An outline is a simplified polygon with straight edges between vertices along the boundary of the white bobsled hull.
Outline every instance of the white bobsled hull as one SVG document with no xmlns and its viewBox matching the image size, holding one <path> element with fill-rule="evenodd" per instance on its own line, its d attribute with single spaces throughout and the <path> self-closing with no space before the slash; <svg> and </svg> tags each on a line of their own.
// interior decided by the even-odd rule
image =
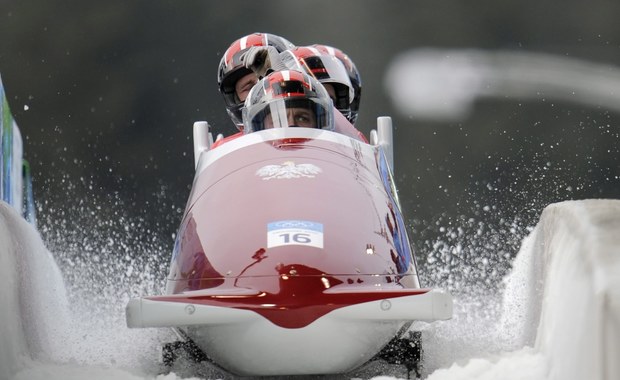
<svg viewBox="0 0 620 380">
<path fill-rule="evenodd" d="M 234 374 L 260 376 L 279 375 L 333 374 L 351 371 L 374 357 L 398 332 L 407 323 L 413 321 L 430 321 L 452 318 L 452 298 L 447 292 L 431 291 L 424 294 L 385 299 L 343 307 L 330 312 L 303 328 L 282 328 L 255 312 L 248 310 L 180 302 L 158 301 L 156 297 L 131 300 L 127 306 L 127 323 L 129 327 L 176 327 L 182 329 L 211 359 Z"/>
<path fill-rule="evenodd" d="M 210 357 L 221 366 L 238 375 L 300 375 L 341 373 L 350 371 L 370 360 L 374 356 L 394 337 L 405 322 L 401 321 L 365 321 L 361 320 L 347 321 L 331 318 L 327 316 L 304 328 L 291 330 L 280 328 L 264 318 L 242 326 L 236 325 L 189 327 L 185 330 L 195 343 Z"/>
</svg>

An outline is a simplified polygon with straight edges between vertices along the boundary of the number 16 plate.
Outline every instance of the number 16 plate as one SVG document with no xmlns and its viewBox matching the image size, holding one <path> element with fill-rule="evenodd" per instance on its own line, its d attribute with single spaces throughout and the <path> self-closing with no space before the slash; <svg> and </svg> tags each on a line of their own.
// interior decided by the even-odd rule
<svg viewBox="0 0 620 380">
<path fill-rule="evenodd" d="M 317 222 L 298 220 L 285 220 L 268 223 L 267 234 L 268 248 L 290 245 L 297 245 L 310 246 L 318 248 L 323 248 L 323 225 Z"/>
</svg>

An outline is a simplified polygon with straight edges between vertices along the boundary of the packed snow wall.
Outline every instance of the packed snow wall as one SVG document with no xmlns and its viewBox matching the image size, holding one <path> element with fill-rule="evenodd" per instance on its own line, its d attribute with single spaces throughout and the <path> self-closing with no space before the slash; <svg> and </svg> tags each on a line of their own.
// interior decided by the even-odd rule
<svg viewBox="0 0 620 380">
<path fill-rule="evenodd" d="M 66 340 L 65 334 L 68 330 L 69 310 L 62 275 L 52 255 L 45 247 L 38 232 L 12 206 L 0 200 L 0 380 L 10 379 L 17 373 L 28 366 L 32 360 L 54 360 L 64 351 L 62 347 Z"/>
<path fill-rule="evenodd" d="M 534 347 L 545 355 L 549 362 L 549 379 L 577 380 L 582 379 L 605 380 L 620 379 L 620 200 L 586 200 L 564 202 L 552 205 L 545 209 L 537 226 L 531 248 L 541 267 L 537 281 L 543 290 L 540 320 Z"/>
<path fill-rule="evenodd" d="M 499 324 L 500 336 L 509 341 L 509 351 L 487 357 L 470 359 L 465 363 L 456 363 L 449 369 L 441 369 L 430 375 L 428 380 L 446 380 L 461 379 L 494 380 L 499 378 L 507 380 L 611 380 L 620 379 L 620 246 L 620 200 L 596 200 L 592 199 L 551 204 L 545 208 L 535 228 L 523 242 L 510 273 L 505 279 L 502 319 Z"/>
</svg>

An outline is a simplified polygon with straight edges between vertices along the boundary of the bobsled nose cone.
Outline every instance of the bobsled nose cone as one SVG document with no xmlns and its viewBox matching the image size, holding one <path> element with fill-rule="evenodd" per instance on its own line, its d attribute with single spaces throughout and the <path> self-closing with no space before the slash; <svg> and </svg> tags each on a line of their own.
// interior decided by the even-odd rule
<svg viewBox="0 0 620 380">
<path fill-rule="evenodd" d="M 142 299 L 131 299 L 126 306 L 126 323 L 129 328 L 137 328 L 146 327 L 143 321 L 142 304 Z"/>
</svg>

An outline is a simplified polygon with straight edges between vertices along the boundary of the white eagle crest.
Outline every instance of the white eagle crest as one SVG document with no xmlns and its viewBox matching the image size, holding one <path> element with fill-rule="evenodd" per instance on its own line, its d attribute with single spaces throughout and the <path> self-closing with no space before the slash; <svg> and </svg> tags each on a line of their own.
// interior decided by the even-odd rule
<svg viewBox="0 0 620 380">
<path fill-rule="evenodd" d="M 305 177 L 308 178 L 312 178 L 322 171 L 320 168 L 312 164 L 300 164 L 296 165 L 293 161 L 287 161 L 280 165 L 267 165 L 257 170 L 255 174 L 264 179 L 262 180 L 279 179 L 289 179 Z"/>
</svg>

